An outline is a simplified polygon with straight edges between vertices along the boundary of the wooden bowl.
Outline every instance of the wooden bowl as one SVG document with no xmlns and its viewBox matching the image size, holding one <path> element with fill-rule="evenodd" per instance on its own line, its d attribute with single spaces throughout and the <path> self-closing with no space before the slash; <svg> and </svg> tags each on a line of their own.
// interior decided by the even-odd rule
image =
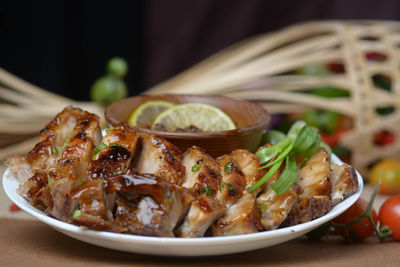
<svg viewBox="0 0 400 267">
<path fill-rule="evenodd" d="M 117 102 L 107 107 L 105 111 L 105 116 L 107 121 L 114 126 L 122 122 L 127 122 L 130 114 L 141 104 L 150 100 L 164 100 L 179 104 L 193 102 L 211 104 L 221 109 L 232 118 L 236 125 L 237 129 L 227 131 L 192 133 L 184 133 L 166 132 L 149 129 L 139 128 L 144 132 L 162 136 L 173 143 L 183 151 L 192 146 L 196 145 L 204 149 L 210 154 L 215 157 L 233 152 L 232 150 L 241 148 L 254 152 L 257 148 L 260 142 L 263 131 L 269 123 L 270 115 L 261 105 L 251 102 L 229 98 L 224 96 L 210 95 L 206 96 L 198 95 L 142 95 L 131 97 Z"/>
</svg>

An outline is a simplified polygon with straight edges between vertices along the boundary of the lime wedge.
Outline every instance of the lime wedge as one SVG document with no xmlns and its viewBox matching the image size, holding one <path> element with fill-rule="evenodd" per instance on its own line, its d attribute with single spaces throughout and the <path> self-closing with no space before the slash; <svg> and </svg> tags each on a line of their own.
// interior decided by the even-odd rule
<svg viewBox="0 0 400 267">
<path fill-rule="evenodd" d="M 222 131 L 235 129 L 236 127 L 234 123 L 230 117 L 220 109 L 208 104 L 198 103 L 188 103 L 186 104 L 176 105 L 162 112 L 154 120 L 152 127 L 154 128 L 156 124 L 160 123 L 164 126 L 166 130 L 172 132 L 176 130 L 176 128 L 185 128 L 193 125 L 203 131 L 208 132 Z"/>
<path fill-rule="evenodd" d="M 162 112 L 176 105 L 176 104 L 167 101 L 161 100 L 150 100 L 152 101 L 147 101 L 142 104 L 135 109 L 130 116 L 128 120 L 128 123 L 133 126 L 147 125 L 151 126 L 152 125 L 155 118 Z"/>
</svg>

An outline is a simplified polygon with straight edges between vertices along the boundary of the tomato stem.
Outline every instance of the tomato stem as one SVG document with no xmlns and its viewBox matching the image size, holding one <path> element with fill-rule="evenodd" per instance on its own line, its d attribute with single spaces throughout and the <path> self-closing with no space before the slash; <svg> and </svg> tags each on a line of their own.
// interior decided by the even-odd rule
<svg viewBox="0 0 400 267">
<path fill-rule="evenodd" d="M 361 221 L 362 219 L 367 218 L 371 224 L 373 228 L 376 235 L 380 241 L 383 241 L 386 237 L 390 237 L 392 233 L 389 227 L 385 226 L 384 226 L 379 229 L 378 228 L 374 221 L 372 217 L 371 211 L 381 182 L 379 179 L 378 182 L 375 187 L 373 192 L 372 193 L 366 209 L 362 214 L 350 222 L 346 224 L 338 224 L 330 221 L 330 225 L 334 227 L 341 228 L 344 230 L 345 239 L 348 243 L 352 243 L 354 241 L 351 237 L 348 230 L 352 226 L 356 224 L 360 224 L 364 225 Z"/>
</svg>

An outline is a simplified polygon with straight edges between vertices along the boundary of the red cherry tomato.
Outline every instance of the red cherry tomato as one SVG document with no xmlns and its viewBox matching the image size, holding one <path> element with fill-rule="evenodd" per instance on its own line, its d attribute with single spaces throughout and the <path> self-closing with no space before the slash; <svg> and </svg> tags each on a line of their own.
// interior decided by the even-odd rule
<svg viewBox="0 0 400 267">
<path fill-rule="evenodd" d="M 365 211 L 368 205 L 367 201 L 361 198 L 360 198 L 348 209 L 340 215 L 333 220 L 334 223 L 345 225 L 351 222 Z M 360 222 L 355 224 L 348 229 L 350 237 L 353 242 L 358 242 L 364 240 L 370 236 L 374 233 L 374 229 L 371 223 L 368 218 L 364 218 L 360 220 Z M 376 212 L 373 208 L 371 211 L 373 220 L 376 224 L 378 220 Z M 334 227 L 336 231 L 343 236 L 345 236 L 344 230 L 338 227 Z"/>
<path fill-rule="evenodd" d="M 17 205 L 13 203 L 13 205 L 12 203 L 9 207 L 9 211 L 12 212 L 19 211 L 20 209 Z"/>
<path fill-rule="evenodd" d="M 400 195 L 396 195 L 396 196 L 391 197 L 386 200 L 381 207 L 379 213 L 379 221 L 383 227 L 383 225 L 384 225 L 388 226 L 391 230 L 392 232 L 392 236 L 396 241 L 400 241 Z"/>
</svg>

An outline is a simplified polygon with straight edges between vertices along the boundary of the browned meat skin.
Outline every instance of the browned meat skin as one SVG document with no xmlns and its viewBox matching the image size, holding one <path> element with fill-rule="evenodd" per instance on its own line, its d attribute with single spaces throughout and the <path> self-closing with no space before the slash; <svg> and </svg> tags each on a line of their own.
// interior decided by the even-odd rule
<svg viewBox="0 0 400 267">
<path fill-rule="evenodd" d="M 95 179 L 90 181 L 86 182 L 82 185 L 71 190 L 72 200 L 78 202 L 81 213 L 94 216 L 103 219 L 108 219 L 106 206 L 104 200 L 104 192 L 103 181 L 100 179 Z"/>
<path fill-rule="evenodd" d="M 233 204 L 221 218 L 219 218 L 217 222 L 213 224 L 212 229 L 214 236 L 221 236 L 236 235 L 252 233 L 258 232 L 258 229 L 261 227 L 258 225 L 259 219 L 259 215 L 256 211 L 255 202 L 256 204 L 256 195 L 247 193 L 234 204 Z"/>
<path fill-rule="evenodd" d="M 99 119 L 96 115 L 86 112 L 86 116 L 83 116 L 77 120 L 77 124 L 74 128 L 74 134 L 62 152 L 56 166 L 50 171 L 48 181 L 53 201 L 53 208 L 51 212 L 52 215 L 57 218 L 64 221 L 71 221 L 72 212 L 76 209 L 77 203 L 74 203 L 71 198 L 71 190 L 79 186 L 89 179 L 87 171 L 92 158 L 94 148 L 99 144 L 101 137 L 101 132 L 99 126 Z"/>
<path fill-rule="evenodd" d="M 109 190 L 116 192 L 118 196 L 117 203 L 117 208 L 115 214 L 115 222 L 122 227 L 126 227 L 129 233 L 143 235 L 173 237 L 173 230 L 186 207 L 190 204 L 193 199 L 188 191 L 181 187 L 169 183 L 156 176 L 150 175 L 140 175 L 131 169 L 125 174 L 121 175 L 112 179 L 109 184 Z"/>
<path fill-rule="evenodd" d="M 335 205 L 349 196 L 356 192 L 358 185 L 358 181 L 356 173 L 353 167 L 346 164 L 341 165 L 341 166 L 331 163 L 332 177 L 332 191 L 331 193 L 332 205 Z"/>
<path fill-rule="evenodd" d="M 299 201 L 294 206 L 287 219 L 283 224 L 283 226 L 294 225 L 299 223 L 303 223 L 322 216 L 328 212 L 331 208 L 331 202 L 330 197 L 332 185 L 331 182 L 330 157 L 327 151 L 323 148 L 319 148 L 313 156 L 305 162 L 298 172 L 297 184 L 305 191 L 299 196 Z"/>
<path fill-rule="evenodd" d="M 237 149 L 239 150 L 234 150 L 231 154 L 231 155 L 233 159 L 238 165 L 241 171 L 245 178 L 247 183 L 246 187 L 249 187 L 259 180 L 264 176 L 266 172 L 264 169 L 256 171 L 255 169 L 260 168 L 261 166 L 256 155 L 246 150 L 242 149 Z M 260 186 L 258 189 L 253 192 L 253 194 L 258 194 L 262 189 Z"/>
<path fill-rule="evenodd" d="M 114 176 L 125 172 L 130 166 L 136 154 L 136 152 L 139 148 L 139 144 L 140 133 L 136 130 L 124 124 L 122 124 L 108 130 L 101 143 L 107 146 L 101 150 L 98 154 L 94 156 L 94 159 L 90 166 L 89 173 L 93 179 L 100 178 L 107 182 L 108 179 Z"/>
<path fill-rule="evenodd" d="M 167 181 L 173 184 L 180 185 L 183 178 L 185 174 L 185 168 L 181 165 L 180 155 L 181 153 L 178 148 L 163 138 L 154 135 L 144 134 L 142 136 L 142 151 L 138 161 L 135 165 L 136 170 L 140 173 L 149 173 L 160 176 Z"/>
<path fill-rule="evenodd" d="M 73 219 L 72 223 L 82 227 L 83 226 L 93 230 L 102 231 L 106 231 L 118 233 L 123 233 L 128 232 L 127 228 L 121 226 L 109 221 L 98 218 L 98 217 L 86 214 L 82 214 L 78 217 Z"/>
<path fill-rule="evenodd" d="M 188 213 L 184 220 L 183 224 L 176 230 L 176 235 L 183 237 L 201 237 L 216 219 L 224 213 L 226 209 L 225 203 L 215 198 L 221 182 L 221 166 L 209 155 L 202 149 L 196 146 L 193 146 L 186 151 L 182 156 L 182 163 L 186 169 L 186 173 L 183 179 L 182 186 L 189 189 L 191 191 L 197 196 L 196 201 L 192 203 Z"/>
<path fill-rule="evenodd" d="M 243 196 L 243 192 L 245 191 L 246 187 L 246 181 L 239 168 L 237 164 L 230 155 L 224 155 L 217 158 L 217 161 L 221 167 L 221 171 L 222 181 L 219 186 L 219 189 L 217 195 L 217 199 L 224 202 L 228 208 L 229 207 L 236 202 L 239 198 Z"/>
</svg>

